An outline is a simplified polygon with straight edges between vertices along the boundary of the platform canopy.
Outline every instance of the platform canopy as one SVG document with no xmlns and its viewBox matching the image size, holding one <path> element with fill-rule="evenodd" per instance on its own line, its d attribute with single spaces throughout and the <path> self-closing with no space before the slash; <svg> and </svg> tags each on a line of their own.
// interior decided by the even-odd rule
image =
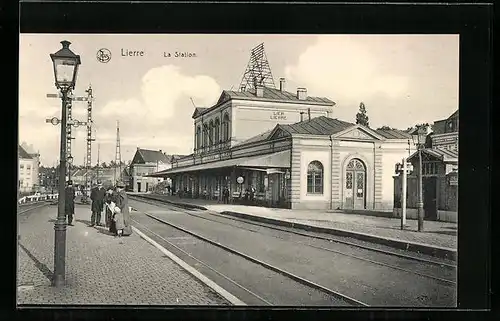
<svg viewBox="0 0 500 321">
<path fill-rule="evenodd" d="M 200 171 L 214 169 L 234 167 L 243 167 L 247 169 L 264 170 L 282 168 L 290 168 L 290 158 L 291 154 L 290 150 L 287 150 L 274 153 L 249 157 L 245 157 L 212 162 L 182 167 L 176 167 L 147 175 L 147 177 L 165 177 L 174 174 L 189 172 Z"/>
<path fill-rule="evenodd" d="M 452 164 L 458 164 L 458 151 L 454 150 L 450 150 L 433 148 L 434 149 L 428 148 L 424 148 L 426 149 L 422 149 L 422 153 L 439 160 L 445 163 Z M 411 161 L 418 156 L 418 151 L 417 151 L 412 154 L 412 155 L 408 157 L 408 161 Z"/>
</svg>

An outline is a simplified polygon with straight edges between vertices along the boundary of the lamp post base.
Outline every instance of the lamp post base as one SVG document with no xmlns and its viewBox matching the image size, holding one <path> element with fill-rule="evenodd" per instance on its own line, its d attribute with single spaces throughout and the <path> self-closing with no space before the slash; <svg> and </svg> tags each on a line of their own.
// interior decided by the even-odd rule
<svg viewBox="0 0 500 321">
<path fill-rule="evenodd" d="M 65 218 L 61 217 L 60 212 L 54 226 L 55 233 L 54 256 L 54 271 L 53 280 L 52 284 L 57 287 L 65 286 L 65 266 L 66 244 L 66 225 Z"/>
<path fill-rule="evenodd" d="M 64 275 L 54 275 L 52 279 L 52 285 L 55 287 L 63 287 L 65 284 L 65 280 Z"/>
</svg>

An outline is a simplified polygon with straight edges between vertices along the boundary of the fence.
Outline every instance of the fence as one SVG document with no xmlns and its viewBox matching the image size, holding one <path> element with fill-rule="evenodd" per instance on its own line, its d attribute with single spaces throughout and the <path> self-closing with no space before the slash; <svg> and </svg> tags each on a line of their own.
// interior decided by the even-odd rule
<svg viewBox="0 0 500 321">
<path fill-rule="evenodd" d="M 55 194 L 43 194 L 45 195 L 37 194 L 33 195 L 25 196 L 19 199 L 18 202 L 19 204 L 23 204 L 41 201 L 52 200 L 56 200 L 58 199 L 58 195 L 57 193 Z"/>
</svg>

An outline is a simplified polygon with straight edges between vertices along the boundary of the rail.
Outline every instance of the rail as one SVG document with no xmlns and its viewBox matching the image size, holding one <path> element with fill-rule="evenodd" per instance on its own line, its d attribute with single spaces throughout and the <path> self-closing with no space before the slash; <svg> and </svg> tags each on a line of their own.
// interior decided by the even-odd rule
<svg viewBox="0 0 500 321">
<path fill-rule="evenodd" d="M 54 194 L 47 194 L 41 195 L 43 194 L 37 195 L 33 195 L 25 196 L 19 199 L 18 202 L 20 204 L 24 204 L 29 203 L 42 201 L 47 200 L 57 200 L 58 198 L 58 194 L 56 193 Z"/>
</svg>

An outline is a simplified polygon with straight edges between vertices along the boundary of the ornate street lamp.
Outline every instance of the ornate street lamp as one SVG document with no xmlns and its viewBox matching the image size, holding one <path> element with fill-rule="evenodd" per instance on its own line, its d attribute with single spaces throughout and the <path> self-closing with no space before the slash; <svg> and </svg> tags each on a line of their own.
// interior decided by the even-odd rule
<svg viewBox="0 0 500 321">
<path fill-rule="evenodd" d="M 59 173 L 59 186 L 58 209 L 57 219 L 54 226 L 55 232 L 54 259 L 54 273 L 52 283 L 55 287 L 64 286 L 65 276 L 66 233 L 65 202 L 65 184 L 66 172 L 67 114 L 67 106 L 68 92 L 75 87 L 78 71 L 78 67 L 81 63 L 80 56 L 73 53 L 69 48 L 70 42 L 66 41 L 61 41 L 62 48 L 54 54 L 50 54 L 54 69 L 55 85 L 61 92 L 62 104 L 62 109 L 60 122 L 61 126 L 60 158 Z M 53 124 L 58 122 L 53 120 Z"/>
<path fill-rule="evenodd" d="M 417 130 L 417 134 L 412 136 L 414 144 L 416 145 L 418 150 L 419 164 L 418 169 L 419 167 L 418 180 L 418 200 L 417 204 L 418 212 L 418 231 L 420 232 L 424 230 L 424 220 L 423 199 L 423 195 L 422 172 L 422 150 L 425 146 L 425 143 L 427 135 L 427 130 L 426 126 L 421 125 Z"/>
</svg>

